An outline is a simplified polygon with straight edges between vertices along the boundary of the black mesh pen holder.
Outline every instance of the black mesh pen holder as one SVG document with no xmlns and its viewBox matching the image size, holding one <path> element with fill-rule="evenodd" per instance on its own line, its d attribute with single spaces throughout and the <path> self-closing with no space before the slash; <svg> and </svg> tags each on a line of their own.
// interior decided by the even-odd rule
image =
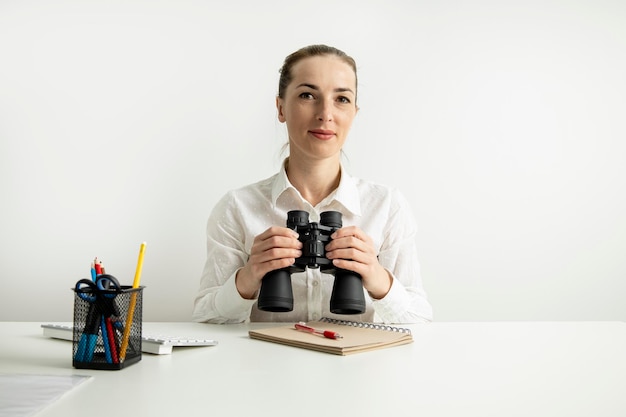
<svg viewBox="0 0 626 417">
<path fill-rule="evenodd" d="M 97 287 L 93 285 L 80 287 L 78 284 L 74 291 L 73 351 L 72 355 L 73 367 L 81 369 L 120 370 L 141 360 L 142 350 L 142 309 L 143 287 L 133 288 L 125 285 L 115 289 L 106 289 Z"/>
</svg>

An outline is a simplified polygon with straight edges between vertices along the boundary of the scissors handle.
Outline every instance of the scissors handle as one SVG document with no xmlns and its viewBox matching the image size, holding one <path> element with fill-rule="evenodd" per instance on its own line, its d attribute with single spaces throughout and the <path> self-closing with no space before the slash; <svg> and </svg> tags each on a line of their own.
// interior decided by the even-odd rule
<svg viewBox="0 0 626 417">
<path fill-rule="evenodd" d="M 110 291 L 114 294 L 106 294 L 104 295 L 113 298 L 116 294 L 121 292 L 121 286 L 118 280 L 114 276 L 106 274 L 102 274 L 97 277 L 96 282 L 97 288 L 101 291 L 105 291 L 109 292 Z"/>
<path fill-rule="evenodd" d="M 78 296 L 82 299 L 91 303 L 94 303 L 96 299 L 96 292 L 97 288 L 96 284 L 92 281 L 88 279 L 80 279 L 75 286 L 75 291 Z"/>
</svg>

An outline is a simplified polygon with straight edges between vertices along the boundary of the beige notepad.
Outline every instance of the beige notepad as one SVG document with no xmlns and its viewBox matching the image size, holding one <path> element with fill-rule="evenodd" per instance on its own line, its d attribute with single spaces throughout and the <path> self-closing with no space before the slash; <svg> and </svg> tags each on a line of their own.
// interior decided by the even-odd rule
<svg viewBox="0 0 626 417">
<path fill-rule="evenodd" d="M 330 339 L 318 334 L 309 333 L 296 330 L 294 325 L 267 328 L 248 331 L 251 338 L 334 354 L 339 355 L 345 355 L 412 343 L 413 339 L 410 330 L 386 325 L 323 318 L 319 321 L 306 322 L 307 325 L 318 329 L 334 331 L 343 337 L 339 339 Z"/>
</svg>

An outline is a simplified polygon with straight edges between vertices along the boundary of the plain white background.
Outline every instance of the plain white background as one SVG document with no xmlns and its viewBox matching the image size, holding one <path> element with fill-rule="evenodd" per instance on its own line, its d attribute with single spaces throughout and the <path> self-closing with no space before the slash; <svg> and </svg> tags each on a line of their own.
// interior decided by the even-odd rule
<svg viewBox="0 0 626 417">
<path fill-rule="evenodd" d="M 145 321 L 188 321 L 204 260 L 206 218 L 215 202 L 228 190 L 272 175 L 279 167 L 286 136 L 274 106 L 279 67 L 287 54 L 309 43 L 327 43 L 343 49 L 356 59 L 359 69 L 359 112 L 345 150 L 351 174 L 400 188 L 411 202 L 420 227 L 419 242 L 424 284 L 439 321 L 510 320 L 626 320 L 626 123 L 626 3 L 617 0 L 477 1 L 210 1 L 0 0 L 0 320 L 71 321 L 75 280 L 88 276 L 90 261 L 98 255 L 108 271 L 130 285 L 141 241 L 148 242 L 143 273 Z"/>
</svg>

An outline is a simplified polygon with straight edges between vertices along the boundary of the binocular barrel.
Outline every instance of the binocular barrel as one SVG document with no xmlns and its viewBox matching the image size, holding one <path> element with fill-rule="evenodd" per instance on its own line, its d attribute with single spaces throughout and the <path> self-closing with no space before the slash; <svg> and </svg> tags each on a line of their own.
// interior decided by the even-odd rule
<svg viewBox="0 0 626 417">
<path fill-rule="evenodd" d="M 330 313 L 346 315 L 361 314 L 365 312 L 365 305 L 364 292 L 360 275 L 354 272 L 345 270 L 336 270 L 330 301 Z"/>
<path fill-rule="evenodd" d="M 289 271 L 284 269 L 271 271 L 264 276 L 257 303 L 259 309 L 263 311 L 278 312 L 288 312 L 293 310 L 293 294 L 291 282 L 291 275 Z"/>
</svg>

